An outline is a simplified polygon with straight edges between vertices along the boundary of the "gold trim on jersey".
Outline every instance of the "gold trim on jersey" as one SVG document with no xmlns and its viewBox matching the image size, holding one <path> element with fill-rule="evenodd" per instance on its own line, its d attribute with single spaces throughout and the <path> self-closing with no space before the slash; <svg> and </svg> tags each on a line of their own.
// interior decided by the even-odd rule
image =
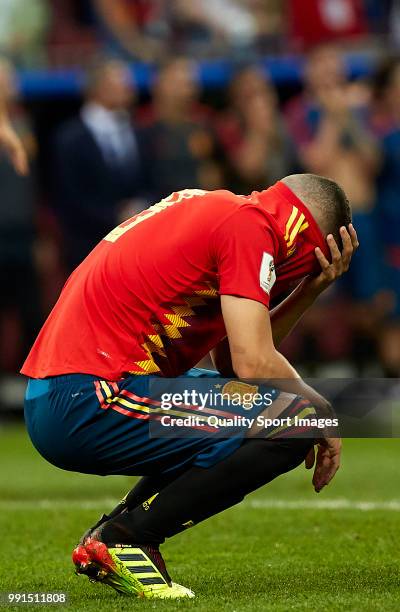
<svg viewBox="0 0 400 612">
<path fill-rule="evenodd" d="M 287 247 L 287 256 L 292 255 L 295 251 L 296 246 L 295 241 L 298 235 L 307 229 L 309 226 L 308 222 L 305 219 L 305 215 L 299 212 L 299 210 L 296 206 L 292 206 L 292 211 L 286 224 L 285 229 L 285 240 Z"/>
<path fill-rule="evenodd" d="M 190 317 L 195 316 L 197 311 L 194 308 L 207 305 L 208 300 L 218 298 L 219 294 L 216 288 L 211 283 L 207 283 L 207 288 L 196 290 L 192 296 L 183 298 L 183 304 L 179 305 L 174 305 L 170 307 L 170 312 L 164 313 L 164 318 L 168 323 L 165 324 L 157 323 L 153 325 L 154 334 L 147 335 L 147 339 L 142 346 L 149 358 L 146 360 L 138 361 L 133 364 L 136 368 L 130 371 L 131 374 L 140 375 L 145 375 L 157 373 L 161 371 L 156 361 L 156 355 L 165 359 L 166 355 L 163 339 L 163 336 L 171 340 L 176 340 L 182 338 L 181 330 L 191 326 Z"/>
</svg>

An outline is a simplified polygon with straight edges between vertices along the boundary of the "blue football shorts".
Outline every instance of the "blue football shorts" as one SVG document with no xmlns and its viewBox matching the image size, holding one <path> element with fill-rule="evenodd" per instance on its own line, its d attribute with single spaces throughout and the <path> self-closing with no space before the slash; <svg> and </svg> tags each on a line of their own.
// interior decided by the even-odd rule
<svg viewBox="0 0 400 612">
<path fill-rule="evenodd" d="M 28 432 L 34 446 L 43 457 L 55 466 L 66 470 L 99 475 L 146 475 L 159 474 L 191 465 L 207 468 L 221 461 L 240 447 L 246 436 L 246 429 L 238 429 L 226 437 L 212 435 L 199 429 L 186 436 L 153 435 L 151 431 L 151 416 L 156 410 L 150 397 L 151 376 L 130 376 L 115 382 L 106 381 L 92 375 L 80 374 L 72 374 L 39 379 L 29 379 L 25 399 L 25 420 Z M 221 376 L 216 372 L 196 368 L 186 373 L 185 377 L 215 378 Z M 248 408 L 238 407 L 235 413 L 248 415 Z M 278 390 L 270 389 L 274 399 L 280 395 Z M 253 415 L 261 413 L 262 407 L 252 411 Z"/>
</svg>

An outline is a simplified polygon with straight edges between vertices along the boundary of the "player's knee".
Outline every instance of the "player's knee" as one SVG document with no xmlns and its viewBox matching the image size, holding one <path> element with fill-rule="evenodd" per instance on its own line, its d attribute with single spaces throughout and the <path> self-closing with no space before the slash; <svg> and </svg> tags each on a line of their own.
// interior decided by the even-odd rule
<svg viewBox="0 0 400 612">
<path fill-rule="evenodd" d="M 283 439 L 280 441 L 283 448 L 286 448 L 293 458 L 295 462 L 298 461 L 299 463 L 303 461 L 313 446 L 315 441 L 315 439 L 311 437 L 305 437 L 301 438 L 291 438 L 284 440 Z"/>
<path fill-rule="evenodd" d="M 260 465 L 271 466 L 271 461 L 288 465 L 288 470 L 293 468 L 303 461 L 314 444 L 314 440 L 309 438 L 281 437 L 276 437 L 272 439 L 257 440 L 257 461 Z"/>
</svg>

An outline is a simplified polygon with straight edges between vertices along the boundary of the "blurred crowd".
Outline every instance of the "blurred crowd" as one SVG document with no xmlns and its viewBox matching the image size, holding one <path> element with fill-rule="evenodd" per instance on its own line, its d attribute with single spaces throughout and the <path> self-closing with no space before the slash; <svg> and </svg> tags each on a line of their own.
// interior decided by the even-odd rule
<svg viewBox="0 0 400 612">
<path fill-rule="evenodd" d="M 285 175 L 300 171 L 319 173 L 340 182 L 351 200 L 361 246 L 346 277 L 322 297 L 285 344 L 285 352 L 310 375 L 353 376 L 400 376 L 400 60 L 392 46 L 390 55 L 381 54 L 376 71 L 369 80 L 351 80 L 346 69 L 342 43 L 336 43 L 335 27 L 322 45 L 317 37 L 307 43 L 308 24 L 303 22 L 303 39 L 292 32 L 291 45 L 303 45 L 305 61 L 302 88 L 284 96 L 250 53 L 241 55 L 228 87 L 216 95 L 201 90 L 193 57 L 228 41 L 242 51 L 255 40 L 254 23 L 258 24 L 257 41 L 279 48 L 290 29 L 283 26 L 282 5 L 288 5 L 299 35 L 302 18 L 298 5 L 323 6 L 334 22 L 345 26 L 345 16 L 358 18 L 344 38 L 361 40 L 368 29 L 394 38 L 399 34 L 396 3 L 349 0 L 291 1 L 224 0 L 183 2 L 103 0 L 81 3 L 54 1 L 53 8 L 78 12 L 83 23 L 92 23 L 95 7 L 99 36 L 105 36 L 103 53 L 84 65 L 87 69 L 82 101 L 49 128 L 44 149 L 27 108 L 19 98 L 15 66 L 25 66 L 45 54 L 38 41 L 52 22 L 48 2 L 30 0 L 22 37 L 0 30 L 0 46 L 5 52 L 0 64 L 0 96 L 8 105 L 13 122 L 30 156 L 30 176 L 17 176 L 7 159 L 0 155 L 0 268 L 6 280 L 0 299 L 0 373 L 15 371 L 68 275 L 113 226 L 175 190 L 189 187 L 208 189 L 228 188 L 240 194 L 266 188 Z M 158 68 L 148 96 L 139 96 L 127 58 L 158 59 Z M 171 14 L 176 18 L 178 55 L 159 58 L 160 44 L 166 44 L 171 33 Z M 11 14 L 18 0 L 0 0 L 0 14 L 8 11 L 10 24 L 18 24 Z"/>
<path fill-rule="evenodd" d="M 80 65 L 83 55 L 99 48 L 127 60 L 160 61 L 168 55 L 182 54 L 193 57 L 213 57 L 227 54 L 231 57 L 240 58 L 273 52 L 302 51 L 322 42 L 340 40 L 342 44 L 377 50 L 383 39 L 393 46 L 400 46 L 400 8 L 397 0 L 72 0 L 0 0 L 0 52 L 7 55 L 19 67 L 27 68 L 48 65 Z"/>
<path fill-rule="evenodd" d="M 146 52 L 148 57 L 157 59 L 167 48 L 177 52 L 206 56 L 229 52 L 237 56 L 287 50 L 302 51 L 324 41 L 340 39 L 350 45 L 372 45 L 374 35 L 387 34 L 394 44 L 400 43 L 399 9 L 396 0 L 190 0 L 155 0 L 119 0 L 112 2 L 105 0 L 92 0 L 91 7 L 94 23 L 102 26 L 109 45 L 141 58 L 141 52 L 129 45 L 133 31 L 139 32 L 142 40 L 142 53 Z"/>
</svg>

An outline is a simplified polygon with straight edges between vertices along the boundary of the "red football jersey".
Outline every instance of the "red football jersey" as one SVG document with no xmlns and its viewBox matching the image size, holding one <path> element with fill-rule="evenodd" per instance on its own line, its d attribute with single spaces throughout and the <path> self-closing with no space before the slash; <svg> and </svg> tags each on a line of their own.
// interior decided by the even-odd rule
<svg viewBox="0 0 400 612">
<path fill-rule="evenodd" d="M 109 380 L 117 380 L 131 373 L 140 375 L 155 374 L 172 377 L 182 374 L 193 366 L 226 335 L 220 304 L 219 295 L 226 294 L 253 299 L 268 306 L 271 294 L 283 292 L 293 282 L 319 269 L 313 248 L 320 246 L 326 253 L 326 242 L 309 211 L 287 186 L 278 182 L 273 188 L 246 196 L 238 196 L 223 190 L 217 191 L 187 190 L 175 193 L 119 226 L 103 239 L 68 279 L 57 302 L 40 333 L 22 369 L 23 374 L 35 378 L 71 373 L 87 373 Z"/>
</svg>

